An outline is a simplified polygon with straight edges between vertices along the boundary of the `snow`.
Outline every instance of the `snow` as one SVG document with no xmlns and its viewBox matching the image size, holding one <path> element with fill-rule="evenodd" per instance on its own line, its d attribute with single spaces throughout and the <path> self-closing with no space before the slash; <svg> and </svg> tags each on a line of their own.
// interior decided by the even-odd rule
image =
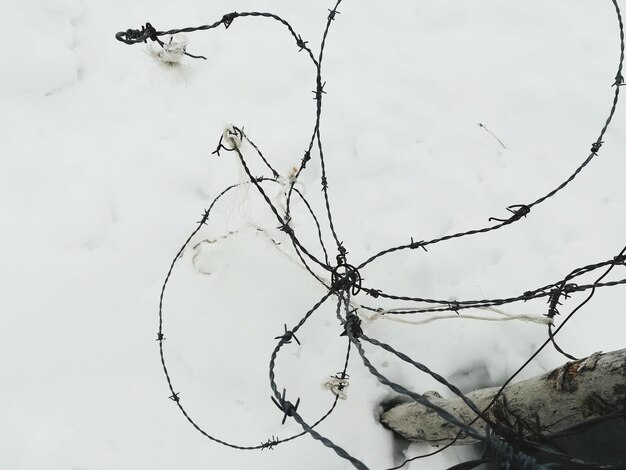
<svg viewBox="0 0 626 470">
<path fill-rule="evenodd" d="M 207 56 L 207 61 L 186 58 L 178 68 L 160 66 L 144 45 L 126 46 L 114 40 L 114 33 L 150 21 L 159 29 L 211 23 L 228 11 L 266 10 L 281 15 L 316 50 L 330 5 L 319 1 L 149 1 L 9 0 L 3 6 L 3 72 L 0 76 L 0 221 L 2 368 L 0 423 L 0 467 L 9 469 L 88 470 L 233 468 L 350 468 L 349 464 L 307 436 L 269 451 L 239 452 L 212 443 L 190 426 L 173 403 L 160 366 L 156 339 L 158 296 L 169 263 L 217 193 L 244 178 L 233 154 L 210 155 L 227 124 L 241 125 L 284 177 L 300 162 L 311 134 L 314 115 L 314 67 L 281 25 L 267 19 L 239 18 L 229 29 L 187 34 L 187 52 Z M 489 217 L 507 217 L 507 205 L 528 203 L 554 188 L 585 159 L 609 112 L 619 51 L 617 23 L 611 1 L 565 0 L 513 4 L 494 1 L 404 0 L 393 3 L 344 1 L 331 28 L 323 66 L 325 89 L 322 128 L 331 202 L 336 228 L 353 265 L 386 247 L 485 226 Z M 165 350 L 177 391 L 196 421 L 213 436 L 249 446 L 300 431 L 292 420 L 280 426 L 281 414 L 271 402 L 266 369 L 277 336 L 293 324 L 325 293 L 321 286 L 294 262 L 295 255 L 276 228 L 277 223 L 253 188 L 242 187 L 221 199 L 211 220 L 178 261 L 165 300 Z M 457 299 L 511 296 L 562 278 L 576 267 L 611 258 L 623 248 L 626 232 L 622 150 L 626 147 L 625 114 L 619 107 L 599 155 L 568 188 L 536 208 L 522 221 L 494 232 L 388 256 L 362 269 L 366 284 L 395 294 Z M 368 335 L 387 342 L 467 389 L 502 383 L 546 337 L 545 326 L 526 322 L 485 322 L 456 318 L 416 326 L 383 320 L 364 324 Z M 303 416 L 311 422 L 325 412 L 334 397 L 321 384 L 342 367 L 346 344 L 330 303 L 316 313 L 280 355 L 277 366 L 278 384 L 300 400 Z M 397 464 L 403 451 L 376 421 L 377 406 L 391 395 L 352 357 L 348 398 L 318 430 L 374 469 Z M 626 322 L 620 314 L 621 287 L 602 289 L 559 335 L 562 348 L 578 356 L 622 348 Z M 367 348 L 371 360 L 391 379 L 418 392 L 441 388 L 428 378 L 382 352 Z M 324 216 L 316 154 L 299 182 L 320 216 Z M 472 449 L 459 448 L 406 467 L 442 469 L 471 456 Z M 302 204 L 294 203 L 294 229 L 319 254 L 314 228 Z M 554 350 L 547 350 L 522 375 L 527 378 L 564 362 Z M 544 300 L 503 307 L 506 312 L 540 316 L 548 310 Z M 431 449 L 413 444 L 406 452 L 410 457 Z M 580 293 L 560 309 L 565 313 L 584 297 Z M 506 150 L 478 123 L 482 123 L 504 143 Z M 280 188 L 274 184 L 267 193 L 278 199 Z M 332 241 L 323 217 L 326 241 Z"/>
</svg>

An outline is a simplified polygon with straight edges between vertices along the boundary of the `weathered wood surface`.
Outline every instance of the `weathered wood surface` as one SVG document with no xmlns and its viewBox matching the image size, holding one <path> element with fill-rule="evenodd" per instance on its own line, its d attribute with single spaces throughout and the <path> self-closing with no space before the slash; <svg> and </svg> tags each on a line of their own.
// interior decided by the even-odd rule
<svg viewBox="0 0 626 470">
<path fill-rule="evenodd" d="M 626 390 L 626 349 L 607 353 L 596 353 L 585 359 L 567 363 L 547 374 L 510 385 L 486 414 L 487 418 L 503 429 L 513 430 L 517 433 L 527 434 L 559 431 L 595 418 L 624 410 Z M 441 419 L 436 413 L 421 405 L 412 402 L 397 405 L 382 414 L 380 419 L 385 426 L 409 440 L 443 446 L 457 437 L 458 429 Z M 436 392 L 428 392 L 424 395 L 468 425 L 477 415 L 458 397 L 444 399 Z M 485 410 L 500 387 L 493 387 L 472 392 L 467 394 L 480 410 Z M 481 432 L 486 432 L 486 423 L 479 418 L 472 426 Z M 476 440 L 465 437 L 457 440 L 457 444 L 470 444 Z"/>
</svg>

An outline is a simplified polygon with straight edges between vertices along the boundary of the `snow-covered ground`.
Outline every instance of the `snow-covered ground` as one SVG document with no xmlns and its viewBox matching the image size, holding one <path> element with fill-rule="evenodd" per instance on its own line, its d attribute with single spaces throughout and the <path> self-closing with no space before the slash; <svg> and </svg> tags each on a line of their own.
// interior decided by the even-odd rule
<svg viewBox="0 0 626 470">
<path fill-rule="evenodd" d="M 244 178 L 233 153 L 211 155 L 226 124 L 243 127 L 283 176 L 299 163 L 310 137 L 314 116 L 315 69 L 278 22 L 240 17 L 230 28 L 190 34 L 188 52 L 207 56 L 207 61 L 188 59 L 176 70 L 159 65 L 144 46 L 126 46 L 114 40 L 114 33 L 150 21 L 158 30 L 211 23 L 230 11 L 269 11 L 285 17 L 316 51 L 331 3 L 278 0 L 149 1 L 5 0 L 0 18 L 3 41 L 0 80 L 0 314 L 2 381 L 0 388 L 0 469 L 58 470 L 350 468 L 349 464 L 307 436 L 269 451 L 239 452 L 212 443 L 190 426 L 173 403 L 161 369 L 156 339 L 158 295 L 170 262 L 210 202 L 223 188 Z M 325 90 L 322 128 L 330 195 L 337 231 L 354 265 L 386 247 L 485 226 L 489 217 L 506 217 L 507 205 L 531 202 L 559 184 L 585 159 L 609 112 L 619 51 L 617 22 L 611 0 L 496 1 L 402 0 L 387 2 L 345 0 L 331 29 L 324 61 Z M 285 323 L 292 326 L 325 292 L 300 266 L 286 243 L 282 254 L 267 238 L 279 238 L 276 221 L 252 188 L 238 190 L 220 201 L 213 220 L 194 240 L 218 239 L 187 250 L 177 265 L 164 304 L 167 361 L 183 403 L 209 434 L 247 446 L 300 430 L 294 421 L 280 426 L 281 415 L 271 402 L 267 374 L 269 356 Z M 626 243 L 625 114 L 619 107 L 600 154 L 571 185 L 518 223 L 494 232 L 391 255 L 362 270 L 367 284 L 392 293 L 456 299 L 508 297 L 560 279 L 576 267 L 613 257 Z M 546 337 L 546 326 L 527 322 L 485 322 L 461 317 L 416 326 L 383 320 L 363 324 L 368 335 L 384 340 L 467 389 L 502 383 Z M 342 367 L 345 343 L 330 303 L 319 311 L 278 358 L 278 383 L 302 401 L 300 411 L 309 422 L 324 413 L 333 396 L 319 384 Z M 348 398 L 318 430 L 376 470 L 398 464 L 403 454 L 376 419 L 378 403 L 393 395 L 366 373 L 355 355 L 351 363 Z M 601 289 L 559 336 L 562 347 L 578 356 L 624 347 L 623 288 Z M 377 350 L 369 350 L 371 359 L 390 378 L 420 393 L 437 387 L 432 380 Z M 322 216 L 320 169 L 315 154 L 299 186 Z M 471 456 L 472 448 L 452 450 L 406 468 L 444 468 Z M 317 248 L 303 205 L 294 204 L 294 228 L 308 246 Z M 564 362 L 554 350 L 546 350 L 522 375 L 531 376 Z M 544 300 L 504 307 L 507 312 L 542 316 L 548 309 Z M 431 449 L 414 444 L 405 452 L 409 457 Z M 569 312 L 581 294 L 560 309 Z"/>
</svg>

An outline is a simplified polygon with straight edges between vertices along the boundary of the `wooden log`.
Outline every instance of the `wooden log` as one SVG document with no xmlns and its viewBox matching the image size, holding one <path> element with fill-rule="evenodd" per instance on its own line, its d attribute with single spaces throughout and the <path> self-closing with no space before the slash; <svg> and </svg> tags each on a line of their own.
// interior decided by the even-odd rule
<svg viewBox="0 0 626 470">
<path fill-rule="evenodd" d="M 581 360 L 570 362 L 544 375 L 518 382 L 507 387 L 491 408 L 486 412 L 486 417 L 496 425 L 494 430 L 499 434 L 514 433 L 519 436 L 559 432 L 604 416 L 625 413 L 626 393 L 626 349 L 607 353 L 599 352 Z M 449 444 L 458 435 L 458 429 L 442 419 L 433 411 L 419 404 L 413 402 L 395 405 L 381 415 L 380 420 L 385 426 L 409 440 L 437 445 Z M 476 414 L 458 397 L 446 399 L 436 392 L 426 392 L 426 397 L 468 425 L 476 418 Z M 500 388 L 494 387 L 474 391 L 466 395 L 481 410 L 486 409 Z M 482 433 L 486 432 L 487 424 L 479 418 L 472 426 Z M 455 444 L 470 444 L 477 441 L 464 435 Z"/>
</svg>

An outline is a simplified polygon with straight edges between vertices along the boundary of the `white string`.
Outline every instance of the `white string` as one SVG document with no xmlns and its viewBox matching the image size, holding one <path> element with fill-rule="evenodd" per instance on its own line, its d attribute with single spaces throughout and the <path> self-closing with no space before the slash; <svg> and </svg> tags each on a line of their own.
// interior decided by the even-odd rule
<svg viewBox="0 0 626 470">
<path fill-rule="evenodd" d="M 524 314 L 512 314 L 493 307 L 472 307 L 479 310 L 492 311 L 500 316 L 483 316 L 472 314 L 467 314 L 445 313 L 418 320 L 407 320 L 394 314 L 394 310 L 382 310 L 370 316 L 363 314 L 362 315 L 367 321 L 372 322 L 381 319 L 392 321 L 405 324 L 420 325 L 431 323 L 438 320 L 455 319 L 467 319 L 485 321 L 512 321 L 516 320 L 545 325 L 551 324 L 552 320 L 542 315 Z"/>
</svg>

